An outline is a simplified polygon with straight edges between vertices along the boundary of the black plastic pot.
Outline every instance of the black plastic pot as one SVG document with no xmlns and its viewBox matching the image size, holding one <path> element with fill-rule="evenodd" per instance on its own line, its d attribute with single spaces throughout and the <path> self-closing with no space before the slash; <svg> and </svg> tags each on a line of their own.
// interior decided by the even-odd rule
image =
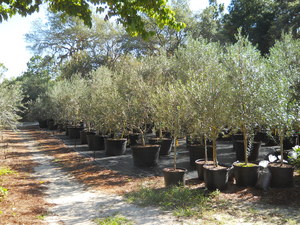
<svg viewBox="0 0 300 225">
<path fill-rule="evenodd" d="M 261 142 L 252 142 L 251 148 L 248 147 L 248 160 L 251 161 L 255 161 L 258 159 L 260 147 L 261 147 Z M 244 161 L 244 141 L 240 140 L 235 140 L 233 143 L 233 148 L 236 153 L 236 160 L 240 161 Z"/>
<path fill-rule="evenodd" d="M 53 119 L 49 119 L 48 121 L 47 119 L 47 126 L 49 130 L 55 130 L 57 128 L 57 124 L 56 126 L 55 123 Z"/>
<path fill-rule="evenodd" d="M 164 178 L 165 184 L 166 187 L 171 186 L 185 186 L 186 177 L 187 169 L 183 168 L 176 168 L 176 170 L 173 169 L 175 168 L 164 168 L 163 171 Z"/>
<path fill-rule="evenodd" d="M 152 145 L 159 145 L 161 146 L 160 149 L 159 155 L 169 155 L 172 149 L 172 144 L 173 142 L 171 138 L 150 138 L 149 140 L 149 144 Z"/>
<path fill-rule="evenodd" d="M 201 140 L 201 137 L 193 137 L 192 139 L 192 137 L 188 135 L 187 137 L 186 135 L 186 144 L 188 148 L 191 145 L 204 145 L 204 140 Z M 207 143 L 205 144 L 209 145 L 212 145 L 212 141 L 211 141 L 207 139 Z"/>
<path fill-rule="evenodd" d="M 162 131 L 162 137 L 165 138 L 172 138 L 172 136 L 170 132 L 166 131 Z M 157 130 L 156 133 L 156 137 L 159 138 L 160 137 L 159 130 Z"/>
<path fill-rule="evenodd" d="M 133 161 L 134 165 L 138 167 L 149 167 L 156 166 L 158 163 L 159 153 L 160 149 L 160 145 L 149 145 L 143 146 L 138 145 L 136 146 L 132 146 L 131 149 L 132 149 Z"/>
<path fill-rule="evenodd" d="M 134 134 L 129 134 L 129 138 L 130 146 L 133 146 L 138 144 L 138 141 L 140 137 L 140 133 L 132 133 Z"/>
<path fill-rule="evenodd" d="M 197 144 L 193 145 L 189 145 L 188 150 L 189 150 L 190 164 L 191 168 L 196 168 L 196 166 L 195 162 L 197 159 L 201 159 L 205 158 L 205 147 L 202 145 Z M 213 149 L 211 145 L 210 145 L 208 146 L 207 147 L 207 151 L 208 159 L 211 160 L 212 160 L 213 154 Z"/>
<path fill-rule="evenodd" d="M 79 139 L 80 137 L 80 131 L 81 131 L 84 129 L 80 127 L 68 127 L 68 135 L 70 139 Z"/>
<path fill-rule="evenodd" d="M 242 163 L 235 163 L 233 164 L 234 168 L 234 178 L 235 176 L 236 184 L 239 186 L 255 186 L 257 182 L 258 174 L 258 165 L 256 165 L 248 163 L 248 166 L 243 166 L 239 164 L 241 164 L 245 165 Z"/>
<path fill-rule="evenodd" d="M 206 164 L 213 164 L 213 161 L 205 161 L 205 159 L 197 159 L 195 162 L 197 172 L 198 176 L 199 181 L 200 180 L 204 180 L 204 171 L 203 166 Z"/>
<path fill-rule="evenodd" d="M 88 144 L 87 139 L 87 135 L 91 135 L 95 134 L 95 132 L 87 131 L 82 130 L 81 132 L 80 130 L 80 144 Z"/>
<path fill-rule="evenodd" d="M 227 188 L 228 180 L 228 176 L 229 168 L 221 166 L 215 167 L 216 166 L 209 164 L 207 164 L 203 166 L 204 174 L 204 178 L 205 186 L 210 190 L 214 190 L 218 189 L 219 190 L 223 190 Z"/>
<path fill-rule="evenodd" d="M 108 136 L 101 135 L 97 135 L 95 134 L 96 133 L 86 134 L 87 138 L 88 146 L 89 150 L 95 151 L 98 150 L 104 150 L 105 148 L 105 140 L 107 137 Z"/>
<path fill-rule="evenodd" d="M 47 120 L 39 120 L 38 123 L 39 123 L 39 127 L 42 128 L 47 128 Z"/>
<path fill-rule="evenodd" d="M 293 165 L 285 164 L 281 165 L 280 163 L 270 163 L 268 166 L 269 170 L 270 168 L 271 176 L 271 184 L 270 182 L 271 187 L 292 187 L 294 183 L 294 179 L 293 175 L 294 171 L 294 167 Z"/>
<path fill-rule="evenodd" d="M 109 156 L 115 156 L 122 155 L 126 153 L 126 147 L 127 139 L 112 139 L 109 138 L 105 139 L 105 154 Z"/>
</svg>

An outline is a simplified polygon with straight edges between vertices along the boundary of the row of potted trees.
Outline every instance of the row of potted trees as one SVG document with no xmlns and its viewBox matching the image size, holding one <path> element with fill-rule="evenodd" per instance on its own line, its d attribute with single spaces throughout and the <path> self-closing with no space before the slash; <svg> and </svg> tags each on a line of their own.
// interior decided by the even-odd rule
<svg viewBox="0 0 300 225">
<path fill-rule="evenodd" d="M 255 179 L 256 172 L 247 172 L 248 178 L 250 173 L 254 173 L 254 179 L 247 179 L 240 175 L 245 170 L 256 171 L 257 165 L 248 162 L 247 148 L 250 138 L 255 127 L 265 126 L 278 129 L 280 136 L 280 144 L 287 133 L 298 128 L 298 102 L 294 100 L 297 93 L 296 85 L 299 74 L 299 63 L 295 65 L 295 61 L 299 60 L 299 54 L 296 49 L 300 42 L 287 35 L 271 49 L 269 57 L 262 57 L 248 40 L 239 34 L 236 43 L 224 48 L 217 43 L 209 42 L 205 40 L 189 40 L 187 46 L 180 48 L 174 57 L 157 56 L 139 60 L 129 57 L 124 58 L 113 70 L 103 67 L 90 74 L 89 78 L 74 77 L 70 80 L 59 81 L 44 97 L 44 104 L 52 109 L 47 111 L 48 116 L 60 123 L 67 121 L 75 126 L 82 120 L 90 132 L 91 128 L 100 135 L 106 135 L 110 137 L 107 143 L 114 140 L 122 140 L 129 133 L 138 132 L 141 136 L 141 145 L 132 147 L 134 164 L 138 166 L 142 163 L 151 166 L 157 164 L 160 146 L 146 144 L 145 133 L 149 124 L 153 124 L 156 129 L 160 131 L 167 130 L 171 135 L 175 143 L 177 139 L 188 134 L 202 138 L 206 150 L 208 140 L 212 142 L 212 162 L 204 161 L 205 181 L 208 188 L 213 189 L 222 189 L 226 187 L 228 175 L 228 168 L 218 164 L 216 146 L 216 142 L 220 133 L 226 128 L 243 133 L 244 151 L 244 163 L 234 163 L 235 176 L 238 185 L 252 185 Z M 179 177 L 175 172 L 179 172 L 184 175 L 185 170 L 176 167 L 177 151 L 174 143 L 174 167 L 163 171 L 168 175 L 166 179 L 166 185 L 173 183 L 172 176 Z M 282 162 L 276 168 L 288 167 Z M 197 64 L 189 63 L 196 60 Z"/>
</svg>

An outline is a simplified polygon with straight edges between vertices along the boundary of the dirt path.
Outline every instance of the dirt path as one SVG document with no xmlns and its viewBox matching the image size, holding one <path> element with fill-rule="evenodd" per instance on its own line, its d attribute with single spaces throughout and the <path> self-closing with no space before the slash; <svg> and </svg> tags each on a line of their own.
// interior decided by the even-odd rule
<svg viewBox="0 0 300 225">
<path fill-rule="evenodd" d="M 46 195 L 47 193 L 46 201 L 56 206 L 50 208 L 48 216 L 45 217 L 45 222 L 49 224 L 87 224 L 96 224 L 92 221 L 96 218 L 101 218 L 112 215 L 119 214 L 133 221 L 137 224 L 147 224 L 151 225 L 160 224 L 182 224 L 169 214 L 165 213 L 164 214 L 158 209 L 148 207 L 146 208 L 141 208 L 134 205 L 128 204 L 123 200 L 121 196 L 109 194 L 99 191 L 90 190 L 83 184 L 78 183 L 75 178 L 60 169 L 55 163 L 55 158 L 51 156 L 41 153 L 37 142 L 31 137 L 30 132 L 20 131 L 19 135 L 28 140 L 28 147 L 31 152 L 33 152 L 33 160 L 39 164 L 39 166 L 35 167 L 35 174 L 38 180 L 42 181 L 47 188 Z"/>
</svg>

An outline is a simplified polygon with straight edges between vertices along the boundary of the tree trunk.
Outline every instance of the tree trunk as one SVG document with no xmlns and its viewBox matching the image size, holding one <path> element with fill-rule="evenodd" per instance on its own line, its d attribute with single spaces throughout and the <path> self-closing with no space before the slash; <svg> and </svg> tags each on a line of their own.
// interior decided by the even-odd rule
<svg viewBox="0 0 300 225">
<path fill-rule="evenodd" d="M 247 132 L 245 125 L 243 128 L 243 132 L 244 146 L 244 157 L 245 163 L 247 166 L 248 162 L 248 158 L 247 151 L 248 147 Z"/>
<path fill-rule="evenodd" d="M 284 134 L 284 130 L 283 132 L 280 128 L 279 134 L 280 140 L 280 152 L 281 156 L 280 163 L 282 167 L 283 161 L 283 152 L 284 154 L 283 148 Z"/>
<path fill-rule="evenodd" d="M 174 136 L 174 145 L 173 143 L 174 149 L 174 163 L 173 161 L 174 165 L 174 169 L 175 171 L 177 167 L 176 163 L 177 165 L 177 149 L 176 142 L 177 138 L 178 137 Z"/>
<path fill-rule="evenodd" d="M 206 135 L 204 135 L 204 140 L 205 154 L 205 162 L 208 161 L 207 148 L 207 144 Z"/>
<path fill-rule="evenodd" d="M 216 143 L 217 139 L 215 136 L 213 139 L 213 156 L 214 166 L 217 167 L 218 166 L 217 157 L 217 147 Z"/>
</svg>

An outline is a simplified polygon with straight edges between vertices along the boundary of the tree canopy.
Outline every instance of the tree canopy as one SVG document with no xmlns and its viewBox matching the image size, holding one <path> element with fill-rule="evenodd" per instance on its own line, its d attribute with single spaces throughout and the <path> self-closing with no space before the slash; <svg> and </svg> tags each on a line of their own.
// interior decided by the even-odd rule
<svg viewBox="0 0 300 225">
<path fill-rule="evenodd" d="M 43 3 L 48 6 L 48 10 L 56 13 L 61 12 L 63 18 L 65 15 L 78 17 L 83 20 L 85 24 L 91 27 L 92 25 L 92 11 L 94 11 L 105 14 L 105 19 L 107 20 L 115 16 L 117 22 L 123 25 L 128 33 L 133 36 L 141 35 L 145 39 L 154 34 L 154 31 L 150 30 L 146 30 L 145 26 L 144 17 L 150 18 L 154 19 L 157 25 L 162 28 L 166 25 L 176 30 L 179 30 L 185 26 L 184 23 L 177 22 L 175 18 L 175 14 L 167 4 L 168 0 L 157 0 L 155 1 L 139 0 L 62 0 L 58 1 L 54 0 L 35 0 L 21 1 L 3 0 L 0 5 L 0 22 L 1 22 L 16 14 L 26 16 L 39 11 Z"/>
</svg>

